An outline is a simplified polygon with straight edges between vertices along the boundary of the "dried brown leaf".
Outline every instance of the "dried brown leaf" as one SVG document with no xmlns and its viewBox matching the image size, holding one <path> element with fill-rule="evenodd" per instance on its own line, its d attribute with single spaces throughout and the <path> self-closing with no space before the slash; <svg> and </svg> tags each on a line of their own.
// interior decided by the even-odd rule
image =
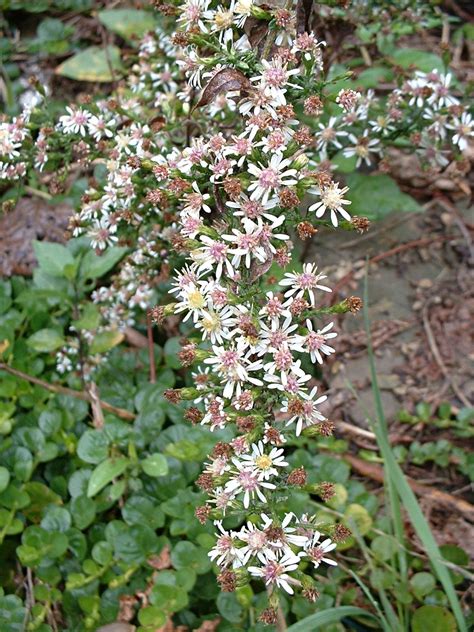
<svg viewBox="0 0 474 632">
<path fill-rule="evenodd" d="M 210 104 L 220 94 L 238 90 L 243 94 L 248 93 L 253 90 L 252 84 L 242 72 L 236 69 L 230 68 L 224 68 L 215 74 L 210 80 L 204 89 L 202 94 L 195 108 L 201 107 Z"/>
<path fill-rule="evenodd" d="M 255 259 L 250 268 L 249 282 L 253 283 L 255 281 L 269 270 L 272 264 L 273 260 L 273 254 L 268 246 L 263 247 L 268 258 L 262 263 L 258 263 Z"/>
<path fill-rule="evenodd" d="M 259 19 L 251 16 L 246 19 L 244 27 L 245 34 L 246 34 L 252 49 L 258 49 L 259 45 L 263 43 L 265 39 L 266 35 L 268 31 L 268 21 Z"/>
</svg>

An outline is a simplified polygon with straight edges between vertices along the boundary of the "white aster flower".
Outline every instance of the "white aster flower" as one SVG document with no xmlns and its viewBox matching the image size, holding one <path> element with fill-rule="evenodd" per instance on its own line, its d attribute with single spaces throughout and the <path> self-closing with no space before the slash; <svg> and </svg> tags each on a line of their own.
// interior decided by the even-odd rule
<svg viewBox="0 0 474 632">
<path fill-rule="evenodd" d="M 452 139 L 454 144 L 458 145 L 460 150 L 463 151 L 468 147 L 469 139 L 474 137 L 474 121 L 472 117 L 468 112 L 464 112 L 460 118 L 454 118 L 452 124 L 445 126 L 455 131 Z"/>
<path fill-rule="evenodd" d="M 351 217 L 349 213 L 345 210 L 344 205 L 350 205 L 352 201 L 344 199 L 344 196 L 350 188 L 346 187 L 339 189 L 339 184 L 332 182 L 327 186 L 316 190 L 322 200 L 311 205 L 308 209 L 309 212 L 315 211 L 316 217 L 321 218 L 329 208 L 330 211 L 331 221 L 336 228 L 338 225 L 338 220 L 337 213 L 340 213 L 345 220 L 350 221 Z"/>
<path fill-rule="evenodd" d="M 335 549 L 337 545 L 333 542 L 329 538 L 320 543 L 319 542 L 321 535 L 318 531 L 316 531 L 305 547 L 307 556 L 310 558 L 315 568 L 318 568 L 322 562 L 323 562 L 331 566 L 337 566 L 337 562 L 336 562 L 330 558 L 326 557 L 326 554 Z"/>
<path fill-rule="evenodd" d="M 317 273 L 317 265 L 313 263 L 305 263 L 303 266 L 303 272 L 299 273 L 285 273 L 284 278 L 280 281 L 280 285 L 285 286 L 290 286 L 289 290 L 285 292 L 285 298 L 293 296 L 297 298 L 301 298 L 307 293 L 309 297 L 311 305 L 314 307 L 316 304 L 316 298 L 315 291 L 318 289 L 327 292 L 333 291 L 328 287 L 320 284 L 320 279 L 328 278 L 321 273 Z"/>
<path fill-rule="evenodd" d="M 264 205 L 267 202 L 271 193 L 278 190 L 283 186 L 294 186 L 299 180 L 295 178 L 298 174 L 297 169 L 286 169 L 291 163 L 291 159 L 284 159 L 280 154 L 274 154 L 271 158 L 268 166 L 260 165 L 260 166 L 250 163 L 248 166 L 248 172 L 256 178 L 247 189 L 251 192 L 251 200 L 261 200 Z"/>
<path fill-rule="evenodd" d="M 209 551 L 208 555 L 211 560 L 216 562 L 217 565 L 221 567 L 227 567 L 231 565 L 234 569 L 242 566 L 240 549 L 236 545 L 236 538 L 234 532 L 227 532 L 222 525 L 222 521 L 216 520 L 214 523 L 218 530 L 216 534 L 217 540 L 215 546 Z"/>
<path fill-rule="evenodd" d="M 277 476 L 278 472 L 277 467 L 287 467 L 288 465 L 283 456 L 284 450 L 281 448 L 274 447 L 267 453 L 263 442 L 259 440 L 258 444 L 251 444 L 252 452 L 249 454 L 244 454 L 240 456 L 240 461 L 234 461 L 239 468 L 250 469 L 257 473 L 260 480 L 268 480 L 273 476 Z"/>
<path fill-rule="evenodd" d="M 300 562 L 300 557 L 291 552 L 287 552 L 283 557 L 277 560 L 267 558 L 266 563 L 261 567 L 249 567 L 248 570 L 251 575 L 262 578 L 267 586 L 275 586 L 283 589 L 290 595 L 294 594 L 294 590 L 291 585 L 300 585 L 299 581 L 289 575 L 290 572 L 296 570 Z"/>
<path fill-rule="evenodd" d="M 296 421 L 296 428 L 295 435 L 299 436 L 304 428 L 312 426 L 325 420 L 325 417 L 318 411 L 317 406 L 327 400 L 326 394 L 315 399 L 318 388 L 314 387 L 309 394 L 302 391 L 287 399 L 283 400 L 283 405 L 280 411 L 291 415 L 290 419 L 287 421 L 286 426 L 290 425 Z"/>
<path fill-rule="evenodd" d="M 268 502 L 262 490 L 267 489 L 273 490 L 277 487 L 273 484 L 259 479 L 259 474 L 250 469 L 243 469 L 237 471 L 229 481 L 225 484 L 225 491 L 230 492 L 236 495 L 242 493 L 244 494 L 243 501 L 244 508 L 248 509 L 251 500 L 254 500 L 256 496 L 262 503 Z"/>
<path fill-rule="evenodd" d="M 337 333 L 331 331 L 335 322 L 331 322 L 322 329 L 315 330 L 314 332 L 312 320 L 306 319 L 306 325 L 309 332 L 305 335 L 298 335 L 295 346 L 296 351 L 310 353 L 311 362 L 323 363 L 323 358 L 321 354 L 327 355 L 328 356 L 335 352 L 335 349 L 326 344 L 326 340 L 337 337 Z"/>
<path fill-rule="evenodd" d="M 214 369 L 219 376 L 222 377 L 225 384 L 223 396 L 228 399 L 232 398 L 235 390 L 238 396 L 242 390 L 242 385 L 248 382 L 260 386 L 263 384 L 261 380 L 254 377 L 248 373 L 259 370 L 263 368 L 261 361 L 253 362 L 249 361 L 249 354 L 243 355 L 241 347 L 233 345 L 229 347 L 219 346 L 213 345 L 212 350 L 214 355 L 204 360 L 206 364 L 214 365 Z"/>
</svg>

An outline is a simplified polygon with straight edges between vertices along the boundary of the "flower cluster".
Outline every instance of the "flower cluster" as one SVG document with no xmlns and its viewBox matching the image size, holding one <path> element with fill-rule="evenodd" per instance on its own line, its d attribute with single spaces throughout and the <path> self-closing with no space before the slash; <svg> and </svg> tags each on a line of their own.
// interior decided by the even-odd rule
<svg viewBox="0 0 474 632">
<path fill-rule="evenodd" d="M 97 331 L 134 325 L 137 315 L 155 303 L 156 322 L 171 314 L 182 316 L 184 338 L 180 358 L 184 366 L 192 367 L 193 387 L 166 392 L 170 401 L 192 400 L 184 418 L 218 433 L 221 429 L 234 437 L 227 443 L 218 442 L 197 482 L 210 498 L 196 513 L 200 521 L 216 520 L 218 542 L 209 555 L 221 569 L 220 583 L 228 589 L 252 577 L 262 578 L 271 591 L 280 588 L 290 593 L 297 587 L 314 597 L 314 583 L 306 568 L 335 563 L 326 556 L 335 546 L 311 517 L 281 511 L 281 501 L 293 486 L 305 489 L 325 500 L 331 492 L 330 485 L 310 486 L 303 468 L 290 469 L 291 453 L 283 447 L 302 435 L 331 434 L 332 424 L 326 417 L 326 398 L 314 383 L 311 368 L 335 352 L 332 314 L 356 310 L 361 304 L 350 299 L 327 309 L 321 299 L 331 290 L 323 272 L 313 262 L 297 266 L 292 252 L 295 235 L 307 240 L 323 225 L 353 230 L 365 225 L 361 218 L 351 217 L 347 188 L 333 179 L 331 162 L 339 152 L 363 166 L 377 165 L 387 147 L 410 140 L 424 161 L 441 167 L 464 151 L 474 134 L 471 115 L 451 87 L 451 75 L 439 71 L 407 75 L 387 97 L 379 97 L 371 90 L 364 92 L 354 83 L 333 95 L 323 68 L 324 43 L 300 27 L 294 1 L 276 9 L 250 1 L 184 0 L 168 10 L 178 17 L 164 19 L 157 31 L 144 37 L 130 73 L 115 97 L 94 101 L 86 95 L 53 125 L 37 106 L 17 119 L 0 123 L 1 179 L 26 178 L 31 168 L 51 178 L 49 188 L 60 188 L 73 165 L 93 173 L 69 228 L 74 237 L 86 236 L 98 253 L 123 248 L 127 253 L 108 287 L 98 287 L 91 296 L 103 315 Z M 58 370 L 66 373 L 85 361 L 72 342 L 58 354 Z M 246 524 L 238 530 L 226 530 L 223 520 L 232 515 L 246 516 Z"/>
</svg>

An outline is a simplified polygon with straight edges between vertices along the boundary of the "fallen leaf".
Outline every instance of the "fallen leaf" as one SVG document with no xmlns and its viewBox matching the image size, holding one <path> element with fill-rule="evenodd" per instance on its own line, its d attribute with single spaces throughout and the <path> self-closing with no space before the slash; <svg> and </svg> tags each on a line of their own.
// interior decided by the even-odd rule
<svg viewBox="0 0 474 632">
<path fill-rule="evenodd" d="M 239 70 L 232 68 L 224 68 L 215 74 L 210 80 L 204 89 L 200 98 L 194 109 L 207 105 L 212 102 L 220 94 L 238 90 L 242 93 L 248 93 L 253 90 L 253 86 L 244 74 Z"/>
<path fill-rule="evenodd" d="M 244 27 L 245 34 L 246 34 L 252 49 L 258 49 L 259 46 L 264 40 L 268 31 L 268 21 L 259 19 L 251 16 L 246 19 Z"/>
</svg>

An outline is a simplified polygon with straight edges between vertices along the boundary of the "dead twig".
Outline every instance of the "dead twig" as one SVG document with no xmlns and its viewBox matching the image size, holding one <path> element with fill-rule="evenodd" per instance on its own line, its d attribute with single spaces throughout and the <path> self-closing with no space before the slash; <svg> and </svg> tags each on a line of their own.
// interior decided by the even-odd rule
<svg viewBox="0 0 474 632">
<path fill-rule="evenodd" d="M 463 515 L 465 519 L 474 522 L 474 506 L 462 499 L 458 498 L 447 492 L 442 491 L 420 483 L 407 476 L 406 479 L 415 494 L 421 496 L 425 499 L 430 500 L 436 505 L 441 505 L 454 510 Z M 347 461 L 356 472 L 379 483 L 384 483 L 385 477 L 385 473 L 383 467 L 374 463 L 370 463 L 350 454 L 345 454 L 342 458 Z"/>
<path fill-rule="evenodd" d="M 90 394 L 81 391 L 77 391 L 60 385 L 51 384 L 38 378 L 32 376 L 15 369 L 4 363 L 0 363 L 0 371 L 4 371 L 19 378 L 46 389 L 51 392 L 58 394 L 62 394 L 86 401 L 92 404 L 92 402 Z M 137 415 L 124 409 L 119 408 L 101 400 L 98 400 L 103 410 L 105 410 L 114 414 L 120 418 L 129 421 L 133 421 Z"/>
<path fill-rule="evenodd" d="M 88 392 L 90 396 L 92 412 L 93 416 L 93 423 L 94 427 L 98 429 L 103 428 L 104 424 L 104 417 L 101 404 L 99 397 L 98 389 L 96 383 L 92 381 L 88 386 Z"/>
<path fill-rule="evenodd" d="M 446 379 L 448 380 L 453 391 L 466 408 L 470 408 L 472 404 L 470 402 L 458 387 L 447 368 L 442 358 L 434 337 L 429 320 L 428 313 L 429 301 L 424 307 L 422 311 L 422 318 L 425 331 L 432 354 L 439 368 Z"/>
</svg>

